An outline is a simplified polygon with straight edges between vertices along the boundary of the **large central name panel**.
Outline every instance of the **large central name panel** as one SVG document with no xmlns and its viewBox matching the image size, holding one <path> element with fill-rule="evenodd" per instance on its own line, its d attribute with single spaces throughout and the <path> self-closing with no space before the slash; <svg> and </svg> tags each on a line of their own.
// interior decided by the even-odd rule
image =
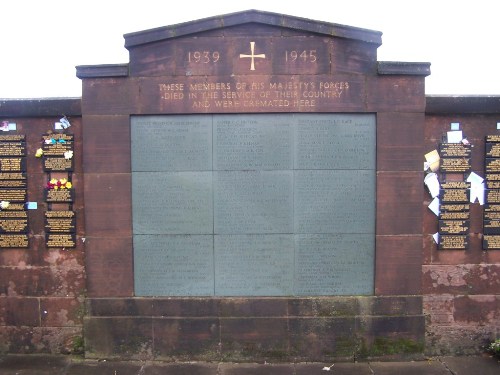
<svg viewBox="0 0 500 375">
<path fill-rule="evenodd" d="M 204 115 L 136 116 L 131 117 L 132 191 L 135 292 L 137 296 L 242 296 L 373 295 L 375 232 L 376 123 L 374 114 L 239 114 L 235 115 Z"/>
</svg>

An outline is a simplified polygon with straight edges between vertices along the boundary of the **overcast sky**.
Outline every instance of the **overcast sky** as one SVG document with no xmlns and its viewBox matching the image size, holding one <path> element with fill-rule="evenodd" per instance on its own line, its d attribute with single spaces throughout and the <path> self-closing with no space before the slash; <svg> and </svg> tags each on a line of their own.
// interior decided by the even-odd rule
<svg viewBox="0 0 500 375">
<path fill-rule="evenodd" d="M 378 61 L 431 62 L 431 74 L 426 80 L 426 94 L 463 95 L 500 95 L 500 2 L 493 0 L 460 1 L 456 0 L 418 0 L 413 1 L 395 0 L 302 0 L 288 1 L 258 0 L 246 1 L 224 0 L 173 0 L 168 1 L 156 0 L 83 0 L 0 0 L 0 98 L 81 97 L 81 82 L 76 76 L 75 65 L 128 63 L 128 52 L 124 47 L 123 34 L 229 13 L 254 9 L 375 30 L 383 33 L 381 46 L 378 50 Z"/>
</svg>

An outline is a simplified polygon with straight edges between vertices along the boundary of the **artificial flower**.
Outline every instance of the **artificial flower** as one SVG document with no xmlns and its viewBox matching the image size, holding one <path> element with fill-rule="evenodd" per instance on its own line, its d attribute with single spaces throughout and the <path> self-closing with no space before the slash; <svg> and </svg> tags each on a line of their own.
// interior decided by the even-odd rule
<svg viewBox="0 0 500 375">
<path fill-rule="evenodd" d="M 6 209 L 10 206 L 10 202 L 8 201 L 1 201 L 0 204 L 0 209 Z"/>
<path fill-rule="evenodd" d="M 71 159 L 73 156 L 73 151 L 69 150 L 71 151 L 68 151 L 64 152 L 64 155 L 65 159 Z"/>
<path fill-rule="evenodd" d="M 35 157 L 40 158 L 43 154 L 43 150 L 44 149 L 41 148 L 37 149 L 37 150 L 35 154 Z"/>
</svg>

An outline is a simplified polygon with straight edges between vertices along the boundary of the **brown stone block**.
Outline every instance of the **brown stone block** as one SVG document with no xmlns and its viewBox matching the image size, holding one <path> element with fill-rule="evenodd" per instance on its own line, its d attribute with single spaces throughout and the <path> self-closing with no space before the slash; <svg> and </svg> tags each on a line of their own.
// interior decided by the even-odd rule
<svg viewBox="0 0 500 375">
<path fill-rule="evenodd" d="M 288 330 L 286 318 L 235 318 L 233 319 L 225 318 L 220 320 L 222 357 L 232 360 L 276 360 L 287 358 L 288 354 Z"/>
<path fill-rule="evenodd" d="M 405 316 L 377 317 L 373 316 L 369 317 L 359 317 L 356 321 L 356 327 L 362 341 L 362 345 L 361 356 L 381 356 L 389 354 L 397 354 L 418 353 L 423 351 L 425 331 L 425 320 L 422 314 L 417 316 Z"/>
<path fill-rule="evenodd" d="M 85 288 L 85 279 L 83 271 L 83 267 L 71 268 L 41 267 L 26 269 L 22 269 L 6 267 L 0 271 L 0 294 L 11 296 L 17 296 L 21 295 L 26 296 L 76 296 L 82 293 Z"/>
<path fill-rule="evenodd" d="M 448 326 L 454 323 L 453 313 L 454 307 L 454 297 L 450 295 L 424 295 L 423 298 L 423 311 L 427 319 L 426 323 L 428 327 L 440 325 L 441 326 Z"/>
<path fill-rule="evenodd" d="M 164 299 L 152 299 L 152 312 L 154 316 L 175 317 L 213 317 L 218 316 L 218 308 L 219 300 L 210 298 L 204 299 L 203 298 L 189 299 L 180 298 Z"/>
<path fill-rule="evenodd" d="M 214 318 L 179 319 L 163 318 L 153 318 L 154 353 L 155 359 L 183 361 L 194 360 L 215 361 L 220 359 L 219 336 L 219 328 L 218 319 Z"/>
<path fill-rule="evenodd" d="M 219 303 L 220 307 L 220 316 L 223 317 L 286 317 L 287 313 L 287 299 L 240 299 L 232 298 L 230 299 L 221 299 Z"/>
<path fill-rule="evenodd" d="M 121 238 L 87 238 L 85 245 L 86 249 L 87 263 L 86 267 L 87 275 L 87 284 L 88 292 L 91 297 L 125 297 L 133 295 L 133 268 L 132 237 L 123 237 Z"/>
<path fill-rule="evenodd" d="M 155 113 L 159 114 L 196 113 L 266 113 L 273 112 L 277 113 L 302 112 L 337 112 L 365 111 L 365 82 L 357 75 L 344 75 L 338 74 L 333 79 L 331 75 L 312 75 L 294 76 L 293 80 L 280 76 L 248 74 L 232 75 L 222 80 L 216 77 L 176 77 L 169 80 L 169 84 L 177 85 L 176 98 L 171 97 L 169 89 L 165 88 L 163 79 L 155 77 L 141 80 L 140 85 L 141 94 L 138 98 L 140 110 L 139 114 Z"/>
<path fill-rule="evenodd" d="M 84 304 L 75 298 L 60 298 L 56 297 L 46 298 L 40 298 L 40 313 L 42 326 L 47 327 L 68 327 L 81 326 L 84 312 Z"/>
<path fill-rule="evenodd" d="M 453 315 L 455 322 L 467 324 L 493 325 L 497 324 L 500 319 L 500 297 L 496 295 L 482 295 L 476 296 L 473 295 L 469 296 L 457 296 L 454 300 L 454 310 Z"/>
<path fill-rule="evenodd" d="M 12 267 L 19 266 L 23 266 L 28 264 L 32 264 L 33 260 L 33 252 L 26 249 L 3 249 L 0 252 L 0 266 L 8 266 Z"/>
<path fill-rule="evenodd" d="M 85 344 L 85 349 L 86 357 L 91 358 L 109 358 L 132 359 L 149 360 L 153 359 L 153 343 L 152 318 L 137 317 L 135 318 L 128 317 L 94 318 L 84 318 Z"/>
<path fill-rule="evenodd" d="M 370 363 L 339 363 L 337 362 L 332 365 L 332 363 L 297 363 L 295 366 L 295 375 L 309 375 L 318 373 L 322 368 L 331 366 L 331 374 L 350 375 L 372 375 L 374 374 L 370 367 Z"/>
<path fill-rule="evenodd" d="M 422 296 L 392 296 L 388 297 L 382 296 L 380 297 L 376 297 L 370 298 L 370 302 L 369 315 L 399 316 L 410 315 L 422 315 Z"/>
<path fill-rule="evenodd" d="M 350 39 L 335 38 L 330 41 L 333 45 L 332 52 L 332 70 L 333 74 L 338 73 L 363 73 L 371 75 L 376 72 L 377 66 L 377 59 L 376 46 Z"/>
<path fill-rule="evenodd" d="M 0 297 L 0 326 L 39 326 L 40 322 L 40 311 L 38 298 L 20 297 Z"/>
<path fill-rule="evenodd" d="M 136 81 L 132 79 L 119 77 L 121 78 L 108 78 L 86 79 L 82 79 L 82 105 L 83 123 L 86 115 L 127 115 L 131 113 L 137 113 L 138 109 L 136 103 L 136 99 L 141 95 Z"/>
<path fill-rule="evenodd" d="M 385 75 L 385 76 L 368 77 L 367 82 L 367 110 L 378 112 L 411 112 L 424 113 L 425 109 L 425 76 L 420 76 Z"/>
<path fill-rule="evenodd" d="M 130 118 L 128 115 L 120 116 L 89 116 L 85 117 L 84 127 L 83 131 L 85 139 L 83 144 L 83 148 L 85 155 L 83 168 L 86 174 L 91 173 L 130 173 Z"/>
<path fill-rule="evenodd" d="M 375 290 L 375 294 L 380 295 L 409 295 L 421 293 L 421 276 L 422 240 L 421 236 L 377 236 L 376 241 L 377 246 L 376 251 Z"/>
<path fill-rule="evenodd" d="M 445 293 L 454 294 L 484 294 L 488 295 L 495 294 L 500 294 L 500 265 L 494 264 L 462 264 L 458 265 L 424 265 L 422 269 L 423 275 L 423 292 L 427 294 Z"/>
<path fill-rule="evenodd" d="M 194 375 L 219 375 L 222 374 L 218 371 L 220 364 L 214 363 L 192 363 L 188 362 L 180 363 L 167 363 L 155 362 L 155 364 L 153 365 L 143 367 L 144 371 L 144 375 L 187 375 L 185 374 Z M 132 374 L 140 373 L 141 372 L 136 372 Z"/>
<path fill-rule="evenodd" d="M 86 301 L 88 314 L 91 316 L 153 316 L 153 307 L 154 299 L 137 298 L 88 298 Z"/>
<path fill-rule="evenodd" d="M 390 113 L 377 113 L 377 171 L 421 171 L 424 151 L 422 143 L 424 130 L 424 113 L 406 113 L 390 112 Z"/>
<path fill-rule="evenodd" d="M 23 354 L 44 353 L 48 352 L 41 341 L 43 328 L 39 327 L 0 326 L 0 350 L 2 353 L 19 354 Z"/>
<path fill-rule="evenodd" d="M 353 316 L 359 314 L 359 301 L 357 298 L 349 297 L 321 297 L 319 298 L 316 297 L 312 298 L 306 298 L 288 299 L 288 316 L 295 316 L 326 317 L 345 316 Z"/>
<path fill-rule="evenodd" d="M 83 339 L 83 334 L 81 325 L 76 327 L 46 327 L 42 328 L 41 345 L 42 349 L 37 348 L 37 352 L 47 352 L 53 354 L 81 354 L 83 348 L 80 346 Z"/>
<path fill-rule="evenodd" d="M 290 318 L 289 324 L 291 333 L 290 340 L 291 355 L 295 358 L 302 358 L 311 361 L 326 361 L 335 358 L 342 358 L 346 359 L 353 358 L 356 349 L 355 328 L 355 317 L 335 318 L 319 318 Z"/>
<path fill-rule="evenodd" d="M 377 235 L 399 235 L 403 234 L 408 235 L 412 234 L 417 235 L 422 233 L 422 206 L 423 172 L 377 172 L 377 206 L 376 231 Z"/>
<path fill-rule="evenodd" d="M 132 232 L 131 203 L 131 175 L 114 173 L 110 174 L 92 174 L 90 173 L 85 175 L 85 224 L 87 237 L 119 237 L 130 236 Z"/>
</svg>

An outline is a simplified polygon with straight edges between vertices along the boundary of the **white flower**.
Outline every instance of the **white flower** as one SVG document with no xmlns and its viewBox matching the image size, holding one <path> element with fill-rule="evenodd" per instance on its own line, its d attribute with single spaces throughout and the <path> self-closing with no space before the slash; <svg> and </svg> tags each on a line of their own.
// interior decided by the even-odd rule
<svg viewBox="0 0 500 375">
<path fill-rule="evenodd" d="M 65 159 L 71 159 L 73 156 L 73 151 L 69 150 L 71 151 L 68 151 L 64 152 L 64 155 Z"/>
<path fill-rule="evenodd" d="M 0 204 L 0 209 L 6 209 L 10 206 L 10 202 L 6 201 L 1 201 Z"/>
</svg>

